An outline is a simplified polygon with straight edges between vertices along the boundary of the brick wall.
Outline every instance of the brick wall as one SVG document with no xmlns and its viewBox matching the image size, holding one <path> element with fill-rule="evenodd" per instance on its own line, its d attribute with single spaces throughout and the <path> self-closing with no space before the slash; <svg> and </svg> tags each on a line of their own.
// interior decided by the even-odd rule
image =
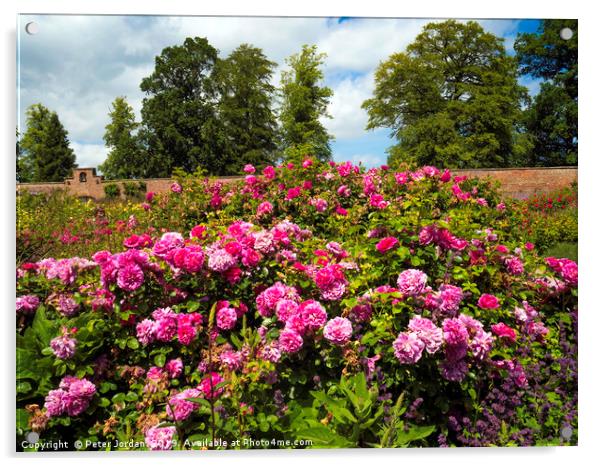
<svg viewBox="0 0 602 466">
<path fill-rule="evenodd" d="M 544 193 L 568 186 L 577 179 L 577 167 L 552 167 L 550 168 L 523 168 L 501 169 L 463 169 L 453 170 L 454 175 L 465 175 L 470 177 L 489 178 L 494 181 L 499 181 L 501 185 L 500 189 L 503 195 L 519 199 L 524 199 L 535 193 Z M 94 168 L 79 168 L 74 170 L 72 178 L 67 178 L 64 182 L 46 183 L 27 183 L 17 184 L 17 192 L 25 190 L 35 193 L 42 193 L 46 194 L 58 189 L 67 190 L 70 194 L 80 197 L 96 199 L 101 199 L 105 197 L 104 186 L 109 183 L 115 183 L 121 186 L 122 194 L 124 181 L 105 181 L 101 176 L 97 176 Z M 168 191 L 174 180 L 167 178 L 141 180 L 146 183 L 146 189 L 156 193 Z M 242 177 L 223 177 L 218 180 L 226 183 L 231 181 L 240 180 Z"/>
<path fill-rule="evenodd" d="M 543 167 L 541 168 L 519 168 L 497 169 L 463 169 L 453 170 L 454 174 L 462 176 L 485 178 L 500 182 L 500 190 L 503 195 L 518 199 L 524 199 L 536 193 L 546 193 L 568 186 L 577 181 L 578 175 L 577 167 Z"/>
</svg>

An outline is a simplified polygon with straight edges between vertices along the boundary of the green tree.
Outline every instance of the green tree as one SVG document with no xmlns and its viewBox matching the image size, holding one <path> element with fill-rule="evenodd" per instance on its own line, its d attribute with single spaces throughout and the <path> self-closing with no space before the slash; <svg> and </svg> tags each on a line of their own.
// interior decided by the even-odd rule
<svg viewBox="0 0 602 466">
<path fill-rule="evenodd" d="M 524 112 L 524 123 L 527 133 L 533 141 L 533 148 L 530 154 L 529 163 L 536 166 L 569 165 L 577 164 L 578 140 L 578 20 L 542 20 L 537 33 L 519 34 L 514 46 L 519 64 L 519 70 L 521 74 L 543 79 L 540 90 L 533 100 L 532 105 Z M 573 34 L 569 40 L 561 38 L 560 31 L 568 27 Z"/>
<path fill-rule="evenodd" d="M 26 156 L 21 147 L 20 140 L 20 134 L 17 128 L 16 133 L 16 181 L 21 183 L 26 182 L 30 182 L 33 177 L 33 168 L 31 164 L 31 158 Z"/>
<path fill-rule="evenodd" d="M 327 54 L 317 52 L 317 46 L 304 45 L 301 52 L 293 55 L 286 60 L 290 68 L 282 73 L 281 80 L 281 96 L 280 117 L 282 137 L 285 158 L 289 160 L 298 160 L 305 155 L 311 155 L 321 160 L 330 160 L 332 156 L 330 142 L 333 138 L 327 131 L 320 121 L 320 117 L 330 117 L 327 113 L 327 107 L 333 93 L 330 88 L 318 85 L 323 78 L 323 73 L 320 68 Z"/>
<path fill-rule="evenodd" d="M 514 142 L 522 104 L 528 97 L 526 89 L 517 83 L 518 72 L 515 60 L 506 54 L 502 39 L 484 31 L 478 23 L 471 21 L 465 23 L 449 20 L 444 22 L 428 24 L 403 53 L 394 53 L 376 69 L 373 97 L 365 101 L 362 106 L 369 114 L 367 129 L 388 128 L 398 143 L 389 149 L 389 164 L 395 164 L 402 161 L 453 167 L 502 167 L 516 163 Z"/>
<path fill-rule="evenodd" d="M 217 118 L 217 91 L 214 82 L 214 70 L 218 57 L 218 51 L 208 43 L 206 38 L 186 38 L 183 45 L 165 48 L 155 59 L 155 68 L 152 74 L 142 80 L 140 88 L 148 96 L 143 100 L 142 113 L 143 128 L 140 133 L 147 152 L 147 176 L 169 176 L 177 166 L 191 173 L 199 166 L 206 168 L 212 174 L 223 174 L 225 170 L 225 162 L 223 158 L 223 143 L 222 126 Z"/>
<path fill-rule="evenodd" d="M 20 157 L 21 163 L 21 170 L 30 174 L 24 175 L 34 182 L 45 181 L 62 181 L 71 174 L 75 164 L 76 157 L 70 146 L 67 132 L 61 123 L 56 112 L 52 112 L 41 104 L 34 104 L 26 110 L 27 122 L 27 129 L 20 142 L 20 149 L 25 153 Z"/>
<path fill-rule="evenodd" d="M 218 114 L 223 130 L 225 169 L 226 174 L 239 174 L 244 165 L 248 163 L 258 166 L 265 166 L 275 161 L 277 145 L 277 121 L 271 106 L 276 88 L 270 82 L 276 63 L 269 61 L 260 49 L 243 43 L 225 59 L 218 61 L 216 68 L 216 80 L 219 92 Z"/>
<path fill-rule="evenodd" d="M 104 140 L 106 145 L 110 150 L 105 161 L 99 167 L 106 179 L 118 179 L 139 178 L 146 175 L 146 157 L 140 145 L 136 132 L 139 126 L 135 119 L 133 108 L 129 105 L 125 97 L 117 97 L 112 104 L 112 108 L 109 113 L 110 121 L 105 128 Z"/>
</svg>

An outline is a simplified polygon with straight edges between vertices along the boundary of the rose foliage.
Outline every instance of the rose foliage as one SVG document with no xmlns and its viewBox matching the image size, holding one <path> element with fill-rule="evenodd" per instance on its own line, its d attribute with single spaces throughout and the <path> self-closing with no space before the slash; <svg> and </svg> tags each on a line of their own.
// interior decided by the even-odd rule
<svg viewBox="0 0 602 466">
<path fill-rule="evenodd" d="M 299 166 L 245 167 L 246 178 L 228 185 L 190 177 L 178 179 L 178 189 L 147 198 L 139 213 L 145 222 L 132 220 L 121 243 L 83 257 L 43 258 L 17 267 L 17 440 L 19 449 L 28 431 L 37 431 L 44 440 L 80 441 L 107 442 L 109 449 L 147 449 L 553 445 L 577 443 L 577 264 L 567 259 L 541 256 L 516 227 L 514 205 L 504 205 L 496 191 L 484 182 L 459 178 L 434 167 L 397 171 L 384 167 L 366 170 L 350 163 L 325 164 L 309 159 Z"/>
</svg>

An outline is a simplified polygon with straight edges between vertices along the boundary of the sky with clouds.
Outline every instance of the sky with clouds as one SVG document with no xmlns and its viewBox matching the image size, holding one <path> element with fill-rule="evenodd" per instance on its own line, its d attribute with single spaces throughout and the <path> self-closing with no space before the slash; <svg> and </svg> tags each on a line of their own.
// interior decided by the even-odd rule
<svg viewBox="0 0 602 466">
<path fill-rule="evenodd" d="M 105 159 L 107 152 L 102 139 L 111 104 L 116 96 L 126 96 L 139 118 L 143 95 L 139 88 L 140 80 L 152 72 L 155 58 L 164 47 L 183 43 L 185 37 L 204 36 L 225 57 L 240 44 L 245 42 L 261 48 L 268 57 L 279 64 L 274 76 L 274 85 L 279 81 L 285 58 L 299 51 L 303 44 L 317 44 L 319 50 L 328 54 L 324 67 L 325 83 L 335 91 L 329 107 L 330 119 L 324 119 L 324 124 L 335 139 L 332 145 L 334 160 L 360 162 L 369 167 L 386 163 L 386 149 L 393 144 L 386 129 L 366 131 L 367 114 L 360 107 L 362 102 L 372 95 L 374 69 L 392 53 L 403 50 L 430 20 L 424 19 L 298 18 L 217 17 L 20 15 L 18 31 L 18 108 L 20 129 L 25 131 L 25 110 L 31 104 L 40 103 L 57 112 L 69 135 L 79 166 L 96 166 Z M 514 41 L 518 32 L 534 32 L 540 20 L 508 20 L 479 20 L 484 29 L 504 38 L 507 51 L 512 54 Z M 539 89 L 539 81 L 525 77 L 520 80 L 533 96 Z M 25 34 L 25 25 L 33 21 L 38 25 L 37 35 Z"/>
</svg>

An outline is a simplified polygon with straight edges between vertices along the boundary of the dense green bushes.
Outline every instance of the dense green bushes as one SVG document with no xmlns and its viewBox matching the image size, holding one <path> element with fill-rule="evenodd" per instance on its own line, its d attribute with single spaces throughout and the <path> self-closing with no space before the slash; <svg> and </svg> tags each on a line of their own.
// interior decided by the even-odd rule
<svg viewBox="0 0 602 466">
<path fill-rule="evenodd" d="M 76 258 L 21 264 L 18 270 L 18 443 L 31 428 L 50 440 L 80 441 L 109 441 L 113 449 L 128 447 L 113 442 L 135 440 L 138 448 L 226 448 L 533 445 L 575 444 L 577 440 L 577 267 L 571 260 L 545 259 L 526 240 L 521 205 L 504 205 L 496 192 L 483 182 L 458 178 L 432 167 L 397 173 L 387 169 L 364 171 L 349 163 L 328 166 L 308 159 L 301 166 L 267 167 L 260 176 L 249 166 L 244 182 L 222 186 L 193 178 L 180 178 L 168 193 L 149 196 L 111 246 L 90 243 L 91 260 Z"/>
</svg>

